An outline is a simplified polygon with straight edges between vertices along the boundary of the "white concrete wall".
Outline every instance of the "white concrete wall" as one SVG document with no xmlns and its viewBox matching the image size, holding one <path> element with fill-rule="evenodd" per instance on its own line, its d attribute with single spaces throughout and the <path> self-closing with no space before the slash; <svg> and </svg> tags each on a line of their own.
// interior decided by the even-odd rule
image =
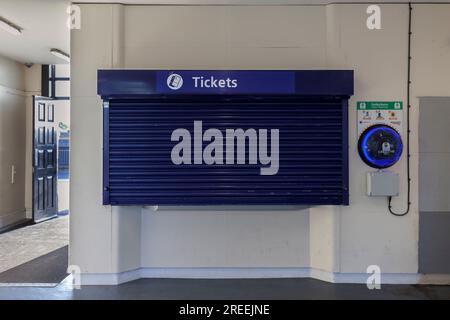
<svg viewBox="0 0 450 320">
<path fill-rule="evenodd" d="M 292 6 L 207 7 L 197 6 L 128 6 L 104 4 L 80 4 L 83 21 L 82 30 L 72 30 L 72 116 L 71 263 L 79 265 L 84 274 L 114 273 L 141 268 L 211 268 L 247 268 L 239 275 L 250 276 L 255 268 L 311 268 L 320 271 L 348 274 L 364 274 L 368 265 L 377 264 L 386 273 L 417 274 L 418 211 L 417 206 L 417 136 L 412 135 L 412 204 L 409 216 L 399 218 L 388 214 L 386 198 L 370 198 L 365 195 L 365 174 L 369 169 L 358 157 L 356 147 L 356 100 L 402 100 L 406 103 L 408 5 L 382 5 L 382 31 L 369 31 L 365 26 L 365 5 Z M 355 95 L 350 102 L 350 207 L 315 207 L 308 210 L 228 210 L 209 208 L 184 210 L 169 208 L 156 211 L 134 207 L 110 207 L 101 205 L 102 177 L 101 159 L 102 121 L 101 100 L 96 94 L 96 71 L 100 68 L 222 69 L 355 69 Z M 440 42 L 450 35 L 444 25 L 450 5 L 417 6 L 418 17 L 413 26 L 424 34 L 413 45 L 413 51 L 424 51 L 430 37 L 437 32 Z M 441 47 L 435 47 L 440 63 L 433 70 L 442 76 L 426 73 L 430 77 L 414 84 L 414 95 L 437 92 L 446 82 L 434 86 L 434 82 L 440 80 L 449 64 L 447 48 L 441 43 Z M 393 201 L 394 210 L 402 211 L 406 203 L 406 155 L 393 169 L 402 176 L 401 196 Z M 413 59 L 414 82 L 426 67 L 417 67 Z M 421 64 L 432 63 L 424 52 Z M 434 13 L 438 14 L 438 22 L 429 25 Z M 418 114 L 412 112 L 413 132 Z"/>
<path fill-rule="evenodd" d="M 449 77 L 450 71 L 450 5 L 444 9 L 439 6 L 415 5 L 413 12 L 414 23 L 412 27 L 413 31 L 412 46 L 413 53 L 412 58 L 413 63 L 412 74 L 413 79 L 412 84 L 412 103 L 413 123 L 415 130 L 412 132 L 417 140 L 419 114 L 420 110 L 419 98 L 428 96 L 445 97 L 450 97 L 450 91 Z M 442 137 L 442 140 L 435 141 L 420 153 L 421 161 L 426 161 L 429 167 L 434 167 L 434 169 L 430 174 L 436 182 L 435 187 L 441 188 L 445 186 L 444 176 L 438 174 L 447 171 L 448 161 L 448 137 Z M 437 201 L 433 204 L 431 200 L 421 206 L 423 211 L 446 211 L 444 207 Z M 417 163 L 419 156 L 419 151 L 417 147 L 414 150 L 414 159 Z M 445 120 L 438 123 L 436 129 L 439 130 L 439 126 L 445 124 Z M 428 193 L 432 192 L 428 189 Z"/>
<path fill-rule="evenodd" d="M 366 197 L 366 172 L 371 170 L 359 158 L 356 147 L 358 138 L 356 128 L 356 101 L 361 100 L 389 101 L 403 100 L 406 104 L 408 20 L 408 5 L 382 5 L 382 29 L 374 32 L 363 27 L 367 16 L 362 14 L 368 6 L 364 5 L 329 6 L 334 13 L 335 24 L 331 27 L 332 42 L 327 51 L 333 67 L 350 68 L 355 69 L 355 94 L 350 101 L 349 135 L 350 185 L 350 207 L 341 207 L 339 222 L 340 227 L 339 252 L 339 271 L 346 273 L 362 273 L 366 271 L 367 266 L 373 264 L 381 267 L 382 272 L 393 273 L 417 273 L 417 245 L 418 239 L 417 216 L 417 197 L 413 196 L 413 201 L 410 214 L 401 218 L 388 214 L 386 197 Z M 404 154 L 401 161 L 390 169 L 401 173 L 400 197 L 393 199 L 393 210 L 403 211 L 406 204 L 406 155 Z M 402 136 L 406 138 L 406 124 Z M 413 175 L 413 178 L 417 184 L 417 175 Z M 412 145 L 417 145 L 417 141 L 412 141 Z"/>
<path fill-rule="evenodd" d="M 126 7 L 124 11 L 124 61 L 123 68 L 235 69 L 264 69 L 279 68 L 283 69 L 312 68 L 323 65 L 325 61 L 325 12 L 323 7 L 293 7 L 288 10 L 283 7 L 222 7 Z M 147 267 L 309 267 L 309 216 L 307 210 L 218 210 L 210 207 L 210 210 L 165 210 L 155 213 L 144 209 L 142 220 L 142 257 L 141 266 Z M 307 22 L 312 27 L 307 30 L 301 27 Z M 139 30 L 148 30 L 144 37 Z"/>
<path fill-rule="evenodd" d="M 25 218 L 25 134 L 26 130 L 25 125 L 25 65 L 0 56 L 0 228 Z M 11 167 L 14 166 L 16 171 L 14 184 L 11 181 Z"/>
</svg>

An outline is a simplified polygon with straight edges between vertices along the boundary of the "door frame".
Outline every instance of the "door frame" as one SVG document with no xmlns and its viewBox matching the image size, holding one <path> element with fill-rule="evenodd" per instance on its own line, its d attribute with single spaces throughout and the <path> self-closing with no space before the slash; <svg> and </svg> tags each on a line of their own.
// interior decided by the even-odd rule
<svg viewBox="0 0 450 320">
<path fill-rule="evenodd" d="M 48 97 L 41 96 L 37 95 L 32 95 L 32 128 L 31 132 L 32 144 L 32 156 L 31 160 L 32 168 L 32 193 L 31 197 L 32 203 L 31 210 L 32 208 L 32 216 L 31 218 L 33 223 L 38 223 L 49 220 L 55 218 L 54 216 L 42 219 L 38 221 L 35 220 L 35 158 L 36 154 L 35 153 L 36 149 L 35 142 L 35 121 L 36 113 L 35 115 L 36 110 L 35 105 L 37 101 L 54 101 L 55 99 Z M 58 178 L 56 173 L 56 193 L 57 195 Z M 58 156 L 58 152 L 56 152 L 54 157 Z M 58 203 L 58 198 L 56 198 L 56 202 Z M 55 160 L 56 164 L 57 164 L 57 158 Z M 58 170 L 57 165 L 56 165 L 56 170 Z"/>
</svg>

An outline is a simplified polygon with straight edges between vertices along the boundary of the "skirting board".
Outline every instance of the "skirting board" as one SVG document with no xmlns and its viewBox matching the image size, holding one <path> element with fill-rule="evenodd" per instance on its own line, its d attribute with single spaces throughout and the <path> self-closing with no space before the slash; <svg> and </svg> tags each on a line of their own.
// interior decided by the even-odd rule
<svg viewBox="0 0 450 320">
<path fill-rule="evenodd" d="M 80 279 L 81 285 L 115 285 L 143 278 L 161 278 L 216 279 L 242 279 L 275 278 L 311 278 L 334 283 L 347 283 L 366 284 L 369 274 L 363 273 L 334 273 L 316 269 L 306 268 L 142 268 L 134 270 L 118 273 L 85 273 L 80 275 Z M 386 273 L 381 275 L 381 284 L 450 284 L 450 275 L 437 275 L 434 277 L 413 273 Z"/>
</svg>

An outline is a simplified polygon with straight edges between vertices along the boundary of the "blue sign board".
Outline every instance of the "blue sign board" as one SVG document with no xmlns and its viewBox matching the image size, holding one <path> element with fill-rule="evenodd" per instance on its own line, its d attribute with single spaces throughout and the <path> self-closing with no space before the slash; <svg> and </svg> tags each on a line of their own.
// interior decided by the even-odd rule
<svg viewBox="0 0 450 320">
<path fill-rule="evenodd" d="M 229 71 L 221 70 L 98 70 L 98 94 L 104 98 L 122 96 L 175 95 L 195 95 L 199 94 L 206 95 L 274 95 L 345 96 L 353 95 L 353 70 L 347 70 L 233 70 Z"/>
<path fill-rule="evenodd" d="M 159 71 L 157 74 L 157 93 L 170 94 L 215 94 L 219 93 L 236 94 L 243 94 L 247 93 L 260 94 L 268 93 L 277 94 L 291 94 L 295 93 L 295 75 L 293 71 L 199 71 Z"/>
</svg>

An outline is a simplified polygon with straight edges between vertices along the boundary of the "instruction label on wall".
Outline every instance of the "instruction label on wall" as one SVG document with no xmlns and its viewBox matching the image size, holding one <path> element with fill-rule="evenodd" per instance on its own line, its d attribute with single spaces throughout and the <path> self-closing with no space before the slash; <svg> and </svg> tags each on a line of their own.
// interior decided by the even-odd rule
<svg viewBox="0 0 450 320">
<path fill-rule="evenodd" d="M 392 127 L 400 133 L 402 132 L 403 108 L 403 101 L 357 101 L 357 126 L 358 136 L 368 127 L 377 124 L 384 124 L 388 125 Z"/>
</svg>

